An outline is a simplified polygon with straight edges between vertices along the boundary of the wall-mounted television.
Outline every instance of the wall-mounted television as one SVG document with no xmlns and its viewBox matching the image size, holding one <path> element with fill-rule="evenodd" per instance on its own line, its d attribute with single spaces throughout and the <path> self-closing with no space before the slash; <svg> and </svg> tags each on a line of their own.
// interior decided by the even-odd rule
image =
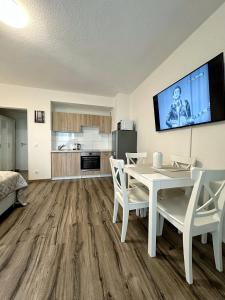
<svg viewBox="0 0 225 300">
<path fill-rule="evenodd" d="M 224 63 L 223 52 L 217 56 L 176 82 L 153 97 L 155 120 L 156 131 L 162 131 L 177 128 L 213 122 L 225 120 L 225 104 L 224 81 Z"/>
</svg>

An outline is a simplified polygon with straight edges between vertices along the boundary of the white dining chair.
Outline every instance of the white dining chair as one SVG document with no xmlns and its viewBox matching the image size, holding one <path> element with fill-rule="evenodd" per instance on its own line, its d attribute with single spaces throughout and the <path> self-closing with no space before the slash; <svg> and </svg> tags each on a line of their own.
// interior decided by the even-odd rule
<svg viewBox="0 0 225 300">
<path fill-rule="evenodd" d="M 147 191 L 138 187 L 126 188 L 126 182 L 124 170 L 124 160 L 115 160 L 111 156 L 110 161 L 112 172 L 114 188 L 114 206 L 113 219 L 113 223 L 116 223 L 119 203 L 123 209 L 122 229 L 121 238 L 121 242 L 125 242 L 125 239 L 127 230 L 129 214 L 129 211 L 138 209 L 147 208 L 149 205 L 149 197 Z"/>
<path fill-rule="evenodd" d="M 126 153 L 127 164 L 132 165 L 144 164 L 146 161 L 147 157 L 147 153 L 145 152 L 140 152 L 138 153 Z M 138 185 L 140 185 L 142 184 L 135 179 L 130 176 L 128 176 L 128 186 L 130 187 Z"/>
<path fill-rule="evenodd" d="M 137 153 L 126 153 L 127 164 L 131 165 L 135 165 L 142 164 L 146 163 L 147 159 L 147 152 L 139 152 Z M 143 184 L 139 182 L 134 178 L 128 175 L 128 187 L 132 187 L 139 186 L 143 187 Z M 147 209 L 143 209 L 141 210 L 136 210 L 136 215 L 138 216 L 145 217 L 147 214 Z"/>
<path fill-rule="evenodd" d="M 214 254 L 216 268 L 219 272 L 223 270 L 222 257 L 222 229 L 225 204 L 225 170 L 205 170 L 197 168 L 193 168 L 191 171 L 191 176 L 195 183 L 191 195 L 190 199 L 184 194 L 175 195 L 170 197 L 159 197 L 158 202 L 158 212 L 160 216 L 161 230 L 162 235 L 163 222 L 164 218 L 174 225 L 177 229 L 183 233 L 183 244 L 184 260 L 186 279 L 189 284 L 193 284 L 192 265 L 192 237 L 208 233 L 212 234 Z M 199 200 L 202 191 L 209 193 L 208 201 L 202 204 Z M 219 187 L 215 192 L 211 187 L 214 182 L 218 183 Z"/>
<path fill-rule="evenodd" d="M 195 167 L 196 163 L 196 159 L 195 157 L 191 157 L 175 155 L 171 155 L 171 158 L 170 156 L 172 166 L 175 167 L 189 170 L 193 167 Z M 190 197 L 191 191 L 192 191 L 192 187 L 186 187 L 184 188 L 180 188 L 176 189 L 177 191 L 186 193 L 186 195 Z M 167 192 L 171 193 L 170 192 L 170 190 L 168 191 L 164 191 L 164 193 Z"/>
<path fill-rule="evenodd" d="M 196 158 L 194 157 L 190 157 L 174 155 L 171 155 L 171 162 L 172 166 L 180 168 L 184 168 L 185 169 L 190 170 L 190 168 L 195 166 L 196 164 Z"/>
</svg>

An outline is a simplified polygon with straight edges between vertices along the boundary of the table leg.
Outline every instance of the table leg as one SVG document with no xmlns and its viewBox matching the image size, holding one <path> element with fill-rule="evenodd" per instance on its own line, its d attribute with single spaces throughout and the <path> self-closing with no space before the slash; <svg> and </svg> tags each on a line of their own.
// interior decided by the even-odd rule
<svg viewBox="0 0 225 300">
<path fill-rule="evenodd" d="M 157 186 L 153 183 L 149 190 L 149 215 L 148 234 L 148 252 L 151 257 L 155 257 L 156 255 L 156 243 L 157 223 L 157 196 L 158 190 Z"/>
</svg>

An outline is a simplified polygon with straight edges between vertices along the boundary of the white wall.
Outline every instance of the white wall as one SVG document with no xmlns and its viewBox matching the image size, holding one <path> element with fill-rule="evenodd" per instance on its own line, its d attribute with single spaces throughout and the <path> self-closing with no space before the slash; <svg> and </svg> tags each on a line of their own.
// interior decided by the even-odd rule
<svg viewBox="0 0 225 300">
<path fill-rule="evenodd" d="M 117 123 L 121 120 L 123 119 L 124 120 L 130 119 L 130 102 L 129 95 L 120 93 L 115 96 L 115 105 L 114 109 L 112 113 L 112 130 L 116 130 L 117 128 Z"/>
<path fill-rule="evenodd" d="M 113 107 L 102 107 L 91 105 L 76 104 L 72 104 L 60 103 L 52 102 L 52 111 L 57 112 L 67 112 L 71 113 L 88 114 L 98 115 L 105 116 L 109 116 L 112 114 L 113 108 Z"/>
<path fill-rule="evenodd" d="M 204 23 L 165 61 L 130 95 L 131 111 L 131 118 L 135 120 L 137 124 L 138 136 L 138 151 L 148 151 L 150 156 L 155 151 L 162 151 L 167 162 L 171 153 L 183 155 L 189 155 L 190 151 L 190 139 L 191 129 L 180 129 L 157 133 L 155 130 L 153 104 L 153 95 L 159 92 L 182 77 L 209 60 L 221 52 L 225 51 L 225 3 Z M 221 123 L 193 127 L 192 152 L 192 156 L 196 156 L 203 166 L 211 168 L 225 168 L 225 140 L 224 136 L 225 130 L 225 122 L 219 122 Z"/>
<path fill-rule="evenodd" d="M 114 98 L 92 95 L 71 93 L 42 89 L 32 88 L 12 85 L 0 84 L 0 107 L 5 108 L 14 108 L 27 109 L 28 127 L 28 159 L 29 179 L 33 180 L 38 179 L 47 179 L 51 177 L 51 109 L 51 101 L 83 104 L 107 107 L 114 107 Z M 34 123 L 34 110 L 41 110 L 45 111 L 46 117 L 46 121 L 44 124 Z"/>
</svg>

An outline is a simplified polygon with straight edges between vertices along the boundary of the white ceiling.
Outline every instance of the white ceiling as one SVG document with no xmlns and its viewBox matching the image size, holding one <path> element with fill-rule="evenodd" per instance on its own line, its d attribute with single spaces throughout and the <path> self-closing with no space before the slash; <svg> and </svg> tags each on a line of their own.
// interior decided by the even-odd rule
<svg viewBox="0 0 225 300">
<path fill-rule="evenodd" d="M 210 15 L 222 4 L 225 0 L 23 0 L 22 2 L 29 12 L 30 18 L 30 25 L 24 29 L 14 29 L 0 23 L 0 82 L 52 89 L 80 92 L 103 95 L 114 95 L 118 92 L 125 93 L 130 93 L 182 42 Z"/>
</svg>

